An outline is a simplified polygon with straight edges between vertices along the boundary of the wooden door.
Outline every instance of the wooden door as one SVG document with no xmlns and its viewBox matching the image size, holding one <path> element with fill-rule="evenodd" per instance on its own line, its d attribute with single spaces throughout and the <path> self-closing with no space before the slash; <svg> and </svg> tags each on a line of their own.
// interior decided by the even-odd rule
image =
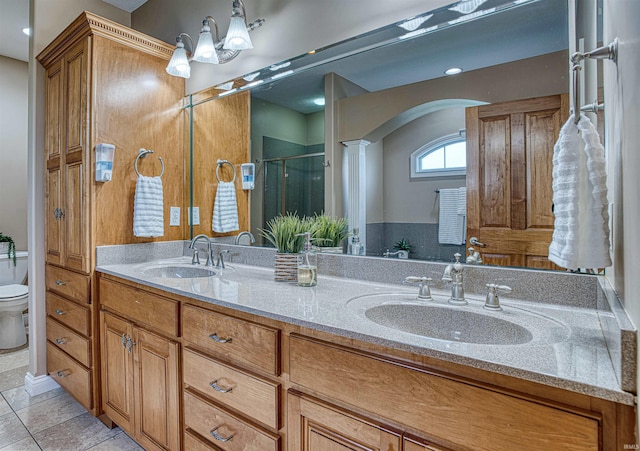
<svg viewBox="0 0 640 451">
<path fill-rule="evenodd" d="M 289 435 L 288 440 L 288 451 L 401 451 L 400 435 L 385 427 L 355 416 L 350 413 L 290 390 L 288 396 L 287 429 Z"/>
<path fill-rule="evenodd" d="M 108 313 L 101 311 L 101 332 L 102 368 L 102 403 L 105 413 L 124 430 L 130 435 L 134 436 L 134 404 L 133 361 L 132 344 L 128 345 L 128 339 L 132 337 L 132 327 L 130 323 Z"/>
<path fill-rule="evenodd" d="M 178 362 L 178 344 L 137 327 L 134 331 L 134 383 L 136 392 L 135 403 L 136 440 L 147 450 L 157 449 L 180 450 L 180 432 Z"/>
<path fill-rule="evenodd" d="M 63 64 L 64 84 L 64 123 L 65 127 L 64 156 L 64 167 L 62 176 L 64 180 L 64 197 L 63 218 L 65 230 L 64 237 L 63 265 L 89 274 L 89 239 L 90 235 L 89 212 L 89 180 L 91 172 L 89 167 L 88 130 L 89 117 L 88 100 L 88 83 L 89 75 L 88 38 L 71 48 L 65 55 Z"/>
<path fill-rule="evenodd" d="M 551 269 L 558 269 L 547 257 L 553 231 L 552 194 L 552 165 L 553 149 L 561 127 L 568 115 L 568 97 L 564 94 L 559 95 L 473 107 L 466 109 L 467 167 L 467 244 L 473 236 L 487 246 L 480 249 L 484 264 Z"/>
<path fill-rule="evenodd" d="M 47 263 L 62 264 L 63 238 L 63 223 L 60 216 L 63 206 L 63 200 L 62 193 L 64 189 L 63 184 L 61 167 L 63 163 L 63 105 L 64 87 L 62 67 L 62 59 L 47 69 L 45 87 L 46 91 L 45 136 L 45 216 L 45 258 Z"/>
</svg>

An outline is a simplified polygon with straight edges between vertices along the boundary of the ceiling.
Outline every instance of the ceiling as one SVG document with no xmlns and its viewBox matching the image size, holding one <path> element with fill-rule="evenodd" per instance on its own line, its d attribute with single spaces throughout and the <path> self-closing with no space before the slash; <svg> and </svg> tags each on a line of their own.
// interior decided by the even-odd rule
<svg viewBox="0 0 640 451">
<path fill-rule="evenodd" d="M 23 61 L 28 62 L 29 42 L 28 36 L 23 33 L 22 29 L 29 26 L 29 0 L 0 0 L 0 29 L 0 56 L 4 56 Z M 130 13 L 138 8 L 148 0 L 102 0 Z"/>
</svg>

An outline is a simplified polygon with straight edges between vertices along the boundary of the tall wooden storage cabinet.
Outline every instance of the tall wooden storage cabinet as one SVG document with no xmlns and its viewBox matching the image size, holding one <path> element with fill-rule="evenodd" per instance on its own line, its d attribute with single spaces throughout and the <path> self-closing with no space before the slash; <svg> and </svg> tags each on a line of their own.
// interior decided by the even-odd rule
<svg viewBox="0 0 640 451">
<path fill-rule="evenodd" d="M 165 214 L 165 235 L 157 238 L 137 238 L 133 236 L 133 204 L 136 176 L 133 166 L 139 148 L 153 149 L 155 154 L 139 162 L 138 169 L 145 175 L 160 175 L 159 156 L 164 160 L 164 203 L 166 207 L 183 205 L 183 146 L 181 101 L 184 95 L 184 80 L 166 75 L 165 68 L 173 50 L 172 46 L 85 11 L 36 57 L 46 70 L 45 143 L 45 222 L 48 373 L 94 415 L 101 415 L 99 376 L 98 309 L 94 302 L 93 270 L 95 265 L 95 246 L 101 245 L 184 239 L 183 227 L 168 227 L 169 214 Z M 112 181 L 103 183 L 95 181 L 95 146 L 100 142 L 116 145 Z"/>
</svg>

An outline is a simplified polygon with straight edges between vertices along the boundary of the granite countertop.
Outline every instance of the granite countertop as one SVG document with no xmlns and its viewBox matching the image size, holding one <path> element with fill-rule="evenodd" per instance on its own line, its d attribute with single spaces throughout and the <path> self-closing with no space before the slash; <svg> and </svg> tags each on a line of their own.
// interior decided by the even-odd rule
<svg viewBox="0 0 640 451">
<path fill-rule="evenodd" d="M 464 309 L 469 312 L 506 320 L 524 326 L 532 336 L 520 339 L 526 343 L 511 345 L 479 344 L 430 338 L 377 324 L 365 316 L 365 309 L 383 303 L 417 304 L 417 287 L 378 283 L 319 275 L 317 287 L 300 287 L 291 283 L 273 282 L 273 269 L 233 263 L 215 276 L 186 279 L 153 276 L 149 269 L 168 265 L 191 266 L 189 256 L 142 263 L 102 265 L 97 267 L 98 271 L 186 297 L 293 324 L 478 368 L 633 406 L 634 395 L 621 390 L 605 341 L 596 310 L 520 301 L 501 296 L 502 312 L 489 312 L 482 309 L 484 298 L 466 295 L 469 306 L 459 307 L 447 306 L 448 292 L 432 290 L 434 301 L 428 302 L 432 308 Z"/>
</svg>

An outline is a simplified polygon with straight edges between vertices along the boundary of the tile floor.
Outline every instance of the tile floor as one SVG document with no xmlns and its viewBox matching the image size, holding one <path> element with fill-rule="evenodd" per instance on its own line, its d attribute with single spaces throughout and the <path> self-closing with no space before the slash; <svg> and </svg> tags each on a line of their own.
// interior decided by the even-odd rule
<svg viewBox="0 0 640 451">
<path fill-rule="evenodd" d="M 95 418 L 61 388 L 31 398 L 24 390 L 24 378 L 28 368 L 28 348 L 11 353 L 0 355 L 0 450 L 21 451 L 41 450 L 62 451 L 88 450 L 97 451 L 125 451 L 142 449 L 119 428 L 109 429 L 99 420 Z"/>
</svg>

